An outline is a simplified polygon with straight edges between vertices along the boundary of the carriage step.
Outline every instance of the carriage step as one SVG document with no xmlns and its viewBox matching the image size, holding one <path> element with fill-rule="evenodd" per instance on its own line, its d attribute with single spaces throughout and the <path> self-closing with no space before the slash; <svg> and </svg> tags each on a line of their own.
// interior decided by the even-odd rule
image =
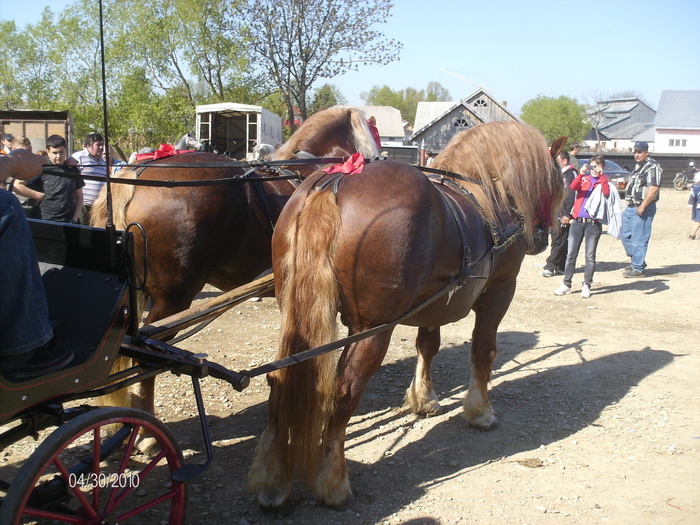
<svg viewBox="0 0 700 525">
<path fill-rule="evenodd" d="M 171 479 L 176 482 L 180 483 L 184 483 L 188 482 L 204 473 L 207 469 L 208 465 L 204 464 L 194 463 L 196 464 L 187 464 L 181 467 L 174 471 L 171 475 Z"/>
</svg>

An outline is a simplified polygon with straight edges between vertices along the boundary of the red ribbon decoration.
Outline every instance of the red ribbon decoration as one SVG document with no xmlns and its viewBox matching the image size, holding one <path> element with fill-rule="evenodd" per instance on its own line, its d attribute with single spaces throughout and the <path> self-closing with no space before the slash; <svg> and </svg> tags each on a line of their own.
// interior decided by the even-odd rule
<svg viewBox="0 0 700 525">
<path fill-rule="evenodd" d="M 365 159 L 361 153 L 354 153 L 342 164 L 338 164 L 325 169 L 324 171 L 329 174 L 335 173 L 352 174 L 360 173 L 363 171 L 365 164 Z"/>
</svg>

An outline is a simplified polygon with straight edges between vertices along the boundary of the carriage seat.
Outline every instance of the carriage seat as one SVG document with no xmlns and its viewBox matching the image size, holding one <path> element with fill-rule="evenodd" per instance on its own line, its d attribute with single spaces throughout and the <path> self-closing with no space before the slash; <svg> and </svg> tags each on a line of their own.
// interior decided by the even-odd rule
<svg viewBox="0 0 700 525">
<path fill-rule="evenodd" d="M 64 368 L 47 374 L 28 378 L 20 378 L 0 372 L 0 424 L 44 405 L 48 406 L 57 399 L 84 398 L 85 394 L 101 388 L 108 383 L 112 366 L 118 355 L 131 318 L 128 314 L 130 288 L 127 281 L 125 255 L 121 249 L 116 250 L 119 256 L 116 264 L 113 268 L 108 261 L 108 236 L 105 230 L 83 226 L 36 220 L 29 220 L 48 302 L 49 318 L 55 326 L 53 350 L 70 349 L 74 355 L 73 360 Z"/>
<path fill-rule="evenodd" d="M 107 232 L 102 229 L 38 220 L 28 220 L 34 241 L 48 304 L 50 321 L 54 327 L 54 340 L 53 347 L 57 353 L 64 348 L 71 349 L 75 358 L 63 371 L 88 362 L 97 349 L 105 356 L 114 356 L 120 347 L 127 318 L 123 311 L 127 302 L 128 287 L 124 261 L 118 261 L 117 267 L 111 267 L 108 260 Z M 102 360 L 113 361 L 111 357 Z"/>
<path fill-rule="evenodd" d="M 122 297 L 128 288 L 124 261 L 117 261 L 116 267 L 111 267 L 108 260 L 107 233 L 104 229 L 42 221 L 29 221 L 34 240 L 48 303 L 50 320 L 57 325 L 55 332 L 57 346 L 69 346 L 75 354 L 77 362 L 82 362 L 100 345 L 106 333 L 114 322 L 114 316 Z"/>
</svg>

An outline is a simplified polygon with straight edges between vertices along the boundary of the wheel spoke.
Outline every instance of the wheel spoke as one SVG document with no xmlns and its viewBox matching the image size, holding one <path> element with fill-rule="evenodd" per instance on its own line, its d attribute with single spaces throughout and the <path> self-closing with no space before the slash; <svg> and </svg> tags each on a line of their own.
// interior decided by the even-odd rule
<svg viewBox="0 0 700 525">
<path fill-rule="evenodd" d="M 162 458 L 166 456 L 166 451 L 162 450 L 159 454 L 152 459 L 149 463 L 139 474 L 139 478 L 140 482 L 144 480 L 149 474 L 154 467 L 159 463 Z M 118 496 L 115 501 L 114 505 L 117 506 L 132 492 L 135 487 L 129 486 L 124 488 L 122 492 Z"/>
<path fill-rule="evenodd" d="M 76 483 L 72 488 L 68 482 L 70 474 L 63 461 L 59 458 L 57 453 L 53 462 L 63 477 L 64 481 L 69 487 L 69 488 L 81 504 L 84 509 L 88 512 L 91 518 L 96 518 L 98 515 L 96 510 L 87 499 Z"/>
<path fill-rule="evenodd" d="M 139 425 L 132 425 L 128 443 L 118 469 L 118 476 L 123 474 L 125 471 L 132 453 L 134 449 L 136 440 L 141 426 Z M 117 487 L 112 487 L 110 492 L 108 501 L 105 507 L 106 513 L 111 513 L 113 510 L 124 498 L 132 490 L 127 487 L 120 495 Z M 118 477 L 117 479 L 122 479 Z"/>
<path fill-rule="evenodd" d="M 73 523 L 80 524 L 84 523 L 84 518 L 64 514 L 56 512 L 42 510 L 29 507 L 25 507 L 21 515 L 35 517 L 45 519 L 49 519 L 63 523 Z"/>
<path fill-rule="evenodd" d="M 172 490 L 154 499 L 124 513 L 119 515 L 115 519 L 117 522 L 122 521 L 127 519 L 159 504 L 170 499 L 174 498 L 177 494 L 177 490 Z"/>
<path fill-rule="evenodd" d="M 95 427 L 93 434 L 93 443 L 92 466 L 92 472 L 98 475 L 100 471 L 101 443 L 101 433 L 102 425 Z M 93 487 L 92 502 L 93 508 L 99 508 L 99 501 L 101 490 L 99 483 L 97 486 Z"/>
<path fill-rule="evenodd" d="M 79 525 L 103 522 L 122 522 L 137 517 L 147 521 L 151 511 L 166 512 L 170 523 L 176 525 L 184 524 L 187 507 L 187 485 L 174 482 L 171 478 L 172 473 L 184 464 L 181 451 L 173 434 L 164 424 L 148 413 L 128 408 L 111 407 L 87 412 L 61 425 L 43 441 L 21 468 L 6 491 L 0 507 L 0 523 L 19 523 L 24 520 Z M 159 451 L 153 458 L 133 458 L 139 432 L 158 441 Z M 119 430 L 112 436 L 106 432 L 108 425 L 116 425 Z M 140 485 L 144 490 L 135 491 Z"/>
</svg>

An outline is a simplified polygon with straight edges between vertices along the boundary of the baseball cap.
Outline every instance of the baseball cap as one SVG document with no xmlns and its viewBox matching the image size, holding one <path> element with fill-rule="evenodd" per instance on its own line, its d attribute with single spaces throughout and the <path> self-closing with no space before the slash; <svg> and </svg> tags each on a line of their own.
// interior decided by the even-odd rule
<svg viewBox="0 0 700 525">
<path fill-rule="evenodd" d="M 648 151 L 648 143 L 644 141 L 639 141 L 635 143 L 634 148 L 635 150 Z"/>
<path fill-rule="evenodd" d="M 15 137 L 11 134 L 7 133 L 3 135 L 3 140 L 8 141 L 8 142 L 12 140 Z"/>
</svg>

